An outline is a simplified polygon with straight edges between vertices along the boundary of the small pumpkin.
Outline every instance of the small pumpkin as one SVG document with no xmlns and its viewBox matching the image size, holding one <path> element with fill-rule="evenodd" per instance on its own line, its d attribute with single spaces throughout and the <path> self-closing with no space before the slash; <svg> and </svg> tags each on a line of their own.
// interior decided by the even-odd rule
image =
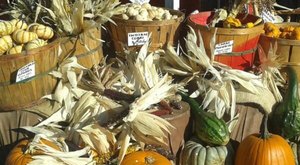
<svg viewBox="0 0 300 165">
<path fill-rule="evenodd" d="M 232 147 L 231 146 L 229 142 L 227 146 L 204 146 L 202 142 L 198 139 L 197 138 L 193 138 L 186 142 L 184 147 L 180 154 L 180 161 L 179 165 L 213 165 L 223 165 L 225 164 L 232 165 L 233 163 L 234 152 Z"/>
<path fill-rule="evenodd" d="M 290 142 L 289 143 L 290 147 L 291 146 L 295 159 L 295 164 L 298 165 L 299 165 L 300 159 L 300 144 L 298 140 L 298 142 L 294 142 L 292 141 Z"/>
<path fill-rule="evenodd" d="M 29 148 L 30 140 L 26 139 L 22 140 L 10 151 L 10 152 L 6 159 L 5 165 L 15 165 L 22 164 L 20 165 L 27 164 L 32 161 L 32 156 L 35 155 L 39 155 L 43 154 L 43 152 L 39 150 L 30 150 Z M 57 150 L 61 150 L 59 146 L 58 145 L 54 143 L 44 139 L 40 139 L 40 143 L 42 143 Z"/>
<path fill-rule="evenodd" d="M 125 157 L 121 163 L 121 165 L 144 165 L 142 164 L 149 165 L 172 165 L 170 161 L 167 158 L 160 154 L 156 152 L 152 151 L 137 151 L 132 153 L 131 153 L 125 156 Z"/>
<path fill-rule="evenodd" d="M 278 135 L 274 134 L 270 134 L 267 129 L 267 121 L 268 115 L 265 113 L 263 125 L 261 131 L 261 133 L 257 134 L 253 134 L 246 137 L 240 144 L 237 149 L 235 161 L 235 165 L 243 165 L 247 162 L 247 165 L 272 165 L 276 164 L 281 165 L 295 165 L 294 155 L 291 148 L 285 139 Z"/>
</svg>

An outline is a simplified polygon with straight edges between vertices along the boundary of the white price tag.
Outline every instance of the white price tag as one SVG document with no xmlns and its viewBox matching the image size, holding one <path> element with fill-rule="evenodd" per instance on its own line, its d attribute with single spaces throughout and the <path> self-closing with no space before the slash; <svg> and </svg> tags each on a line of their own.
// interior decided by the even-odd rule
<svg viewBox="0 0 300 165">
<path fill-rule="evenodd" d="M 35 76 L 35 62 L 33 62 L 35 61 L 31 62 L 21 68 L 17 71 L 16 82 L 19 82 Z"/>
<path fill-rule="evenodd" d="M 233 46 L 233 42 L 234 44 L 233 40 L 228 41 L 224 42 L 223 42 L 215 45 L 214 55 L 223 54 L 232 52 Z"/>
<path fill-rule="evenodd" d="M 128 33 L 128 46 L 136 46 L 143 45 L 148 41 L 149 37 L 149 33 L 147 32 L 136 32 L 134 33 Z"/>
<path fill-rule="evenodd" d="M 261 16 L 265 23 L 266 22 L 270 22 L 275 23 L 276 21 L 276 17 L 268 10 L 263 10 L 261 14 Z"/>
<path fill-rule="evenodd" d="M 130 0 L 130 2 L 134 3 L 141 4 L 141 5 L 145 3 L 149 3 L 151 1 L 149 0 Z"/>
</svg>

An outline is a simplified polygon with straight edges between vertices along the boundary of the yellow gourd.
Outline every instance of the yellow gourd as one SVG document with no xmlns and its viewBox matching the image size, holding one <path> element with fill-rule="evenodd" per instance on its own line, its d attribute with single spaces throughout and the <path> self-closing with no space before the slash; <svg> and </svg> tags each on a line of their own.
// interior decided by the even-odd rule
<svg viewBox="0 0 300 165">
<path fill-rule="evenodd" d="M 33 32 L 37 34 L 39 38 L 47 40 L 52 38 L 54 35 L 54 33 L 51 27 L 40 24 L 36 24 L 32 26 L 29 29 L 29 31 Z"/>
<path fill-rule="evenodd" d="M 23 49 L 23 45 L 18 45 L 13 47 L 6 53 L 9 54 L 16 54 L 21 53 Z"/>
<path fill-rule="evenodd" d="M 33 40 L 27 43 L 25 47 L 26 50 L 29 50 L 34 49 L 45 45 L 48 43 L 44 40 L 40 39 L 36 39 L 34 40 Z"/>
<path fill-rule="evenodd" d="M 241 27 L 242 25 L 239 19 L 238 19 L 231 17 L 227 17 L 223 23 L 223 27 L 228 28 Z"/>
<path fill-rule="evenodd" d="M 2 36 L 9 35 L 14 32 L 15 28 L 13 24 L 9 21 L 3 21 L 1 22 L 0 23 L 0 37 Z"/>
<path fill-rule="evenodd" d="M 278 38 L 279 37 L 281 32 L 280 31 L 280 30 L 275 24 L 268 22 L 264 24 L 264 28 L 265 34 L 266 35 L 270 37 Z"/>
<path fill-rule="evenodd" d="M 249 28 L 250 28 L 254 27 L 254 23 L 250 22 L 248 22 L 247 24 L 246 22 L 246 27 Z"/>
<path fill-rule="evenodd" d="M 12 25 L 13 23 L 13 27 L 14 25 L 16 30 L 19 29 L 23 29 L 23 30 L 27 29 L 28 26 L 26 22 L 22 20 L 17 19 L 12 19 L 14 20 L 11 20 Z"/>
<path fill-rule="evenodd" d="M 12 35 L 13 40 L 16 42 L 21 44 L 26 43 L 33 40 L 38 38 L 38 35 L 36 33 L 32 32 L 25 31 L 21 29 L 19 29 L 15 31 Z"/>
<path fill-rule="evenodd" d="M 0 38 L 0 56 L 2 55 L 13 46 L 13 42 L 11 37 L 10 35 L 6 35 Z"/>
<path fill-rule="evenodd" d="M 291 34 L 293 33 L 288 31 L 284 31 L 280 33 L 279 38 L 287 39 L 291 39 Z"/>
<path fill-rule="evenodd" d="M 295 28 L 292 33 L 291 35 L 291 39 L 298 40 L 300 40 L 300 27 L 295 27 Z"/>
<path fill-rule="evenodd" d="M 286 26 L 286 27 L 279 29 L 283 32 L 290 32 L 294 31 L 295 27 L 291 26 Z"/>
</svg>

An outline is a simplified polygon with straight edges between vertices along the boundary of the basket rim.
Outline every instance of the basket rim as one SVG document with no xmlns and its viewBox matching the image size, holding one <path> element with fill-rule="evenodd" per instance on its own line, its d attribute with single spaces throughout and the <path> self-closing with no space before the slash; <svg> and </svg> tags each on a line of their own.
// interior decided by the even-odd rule
<svg viewBox="0 0 300 165">
<path fill-rule="evenodd" d="M 257 25 L 251 28 L 231 28 L 215 27 L 209 28 L 205 25 L 202 25 L 194 22 L 190 19 L 194 16 L 201 13 L 210 13 L 213 11 L 204 11 L 199 13 L 190 15 L 187 20 L 188 25 L 192 25 L 194 27 L 198 28 L 203 31 L 208 31 L 212 33 L 216 30 L 217 30 L 217 34 L 228 35 L 237 35 L 254 34 L 259 34 L 263 32 L 263 29 L 264 25 L 263 21 Z M 259 17 L 255 16 L 257 19 L 261 17 Z M 249 14 L 252 16 L 254 16 L 254 15 Z"/>
</svg>

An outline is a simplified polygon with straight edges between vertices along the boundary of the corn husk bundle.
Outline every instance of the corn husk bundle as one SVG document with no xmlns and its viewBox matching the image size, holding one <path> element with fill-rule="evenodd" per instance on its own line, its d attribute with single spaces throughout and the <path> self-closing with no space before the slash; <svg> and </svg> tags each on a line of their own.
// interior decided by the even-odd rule
<svg viewBox="0 0 300 165">
<path fill-rule="evenodd" d="M 201 97 L 203 101 L 202 105 L 204 109 L 216 113 L 217 117 L 221 118 L 226 114 L 230 116 L 230 120 L 235 119 L 236 114 L 236 103 L 255 102 L 262 106 L 270 114 L 273 105 L 282 98 L 277 88 L 274 84 L 274 79 L 267 78 L 262 75 L 256 75 L 244 71 L 233 69 L 228 66 L 217 62 L 213 60 L 213 54 L 211 59 L 207 55 L 202 40 L 201 35 L 199 39 L 191 27 L 186 39 L 186 45 L 187 53 L 178 55 L 173 48 L 169 46 L 163 54 L 163 60 L 161 64 L 161 68 L 168 73 L 181 77 L 181 84 L 186 85 L 193 81 L 197 88 L 190 92 L 191 97 Z M 253 97 L 240 97 L 236 94 L 241 92 L 245 95 L 246 94 Z M 268 100 L 262 100 L 262 93 L 268 95 Z M 215 39 L 213 38 L 210 44 L 213 50 Z M 197 43 L 198 38 L 200 42 L 199 47 Z M 229 128 L 234 128 L 231 124 Z M 277 100 L 274 100 L 276 96 Z"/>
<path fill-rule="evenodd" d="M 88 70 L 77 64 L 76 58 L 72 57 L 65 60 L 58 70 L 52 73 L 52 75 L 61 79 L 54 94 L 43 97 L 54 101 L 62 105 L 60 109 L 51 115 L 51 116 L 34 127 L 24 128 L 39 135 L 50 136 L 54 141 L 58 139 L 68 139 L 81 146 L 89 147 L 88 153 L 94 160 L 101 164 L 107 161 L 118 152 L 118 161 L 121 162 L 132 142 L 136 142 L 140 144 L 149 144 L 163 146 L 167 146 L 165 139 L 170 131 L 173 127 L 165 120 L 148 112 L 158 103 L 162 100 L 174 95 L 180 86 L 172 83 L 172 79 L 167 75 L 162 75 L 156 65 L 155 58 L 155 53 L 148 53 L 146 43 L 138 54 L 128 52 L 128 61 L 124 62 L 115 59 L 116 65 L 103 63 L 100 67 L 94 70 Z M 134 100 L 115 100 L 105 93 L 109 90 L 134 96 Z M 49 159 L 46 156 L 36 159 L 40 161 Z M 56 135 L 57 129 L 61 129 L 63 133 Z M 59 125 L 60 122 L 65 122 L 69 124 L 65 126 Z M 60 157 L 57 161 L 61 162 Z"/>
</svg>

